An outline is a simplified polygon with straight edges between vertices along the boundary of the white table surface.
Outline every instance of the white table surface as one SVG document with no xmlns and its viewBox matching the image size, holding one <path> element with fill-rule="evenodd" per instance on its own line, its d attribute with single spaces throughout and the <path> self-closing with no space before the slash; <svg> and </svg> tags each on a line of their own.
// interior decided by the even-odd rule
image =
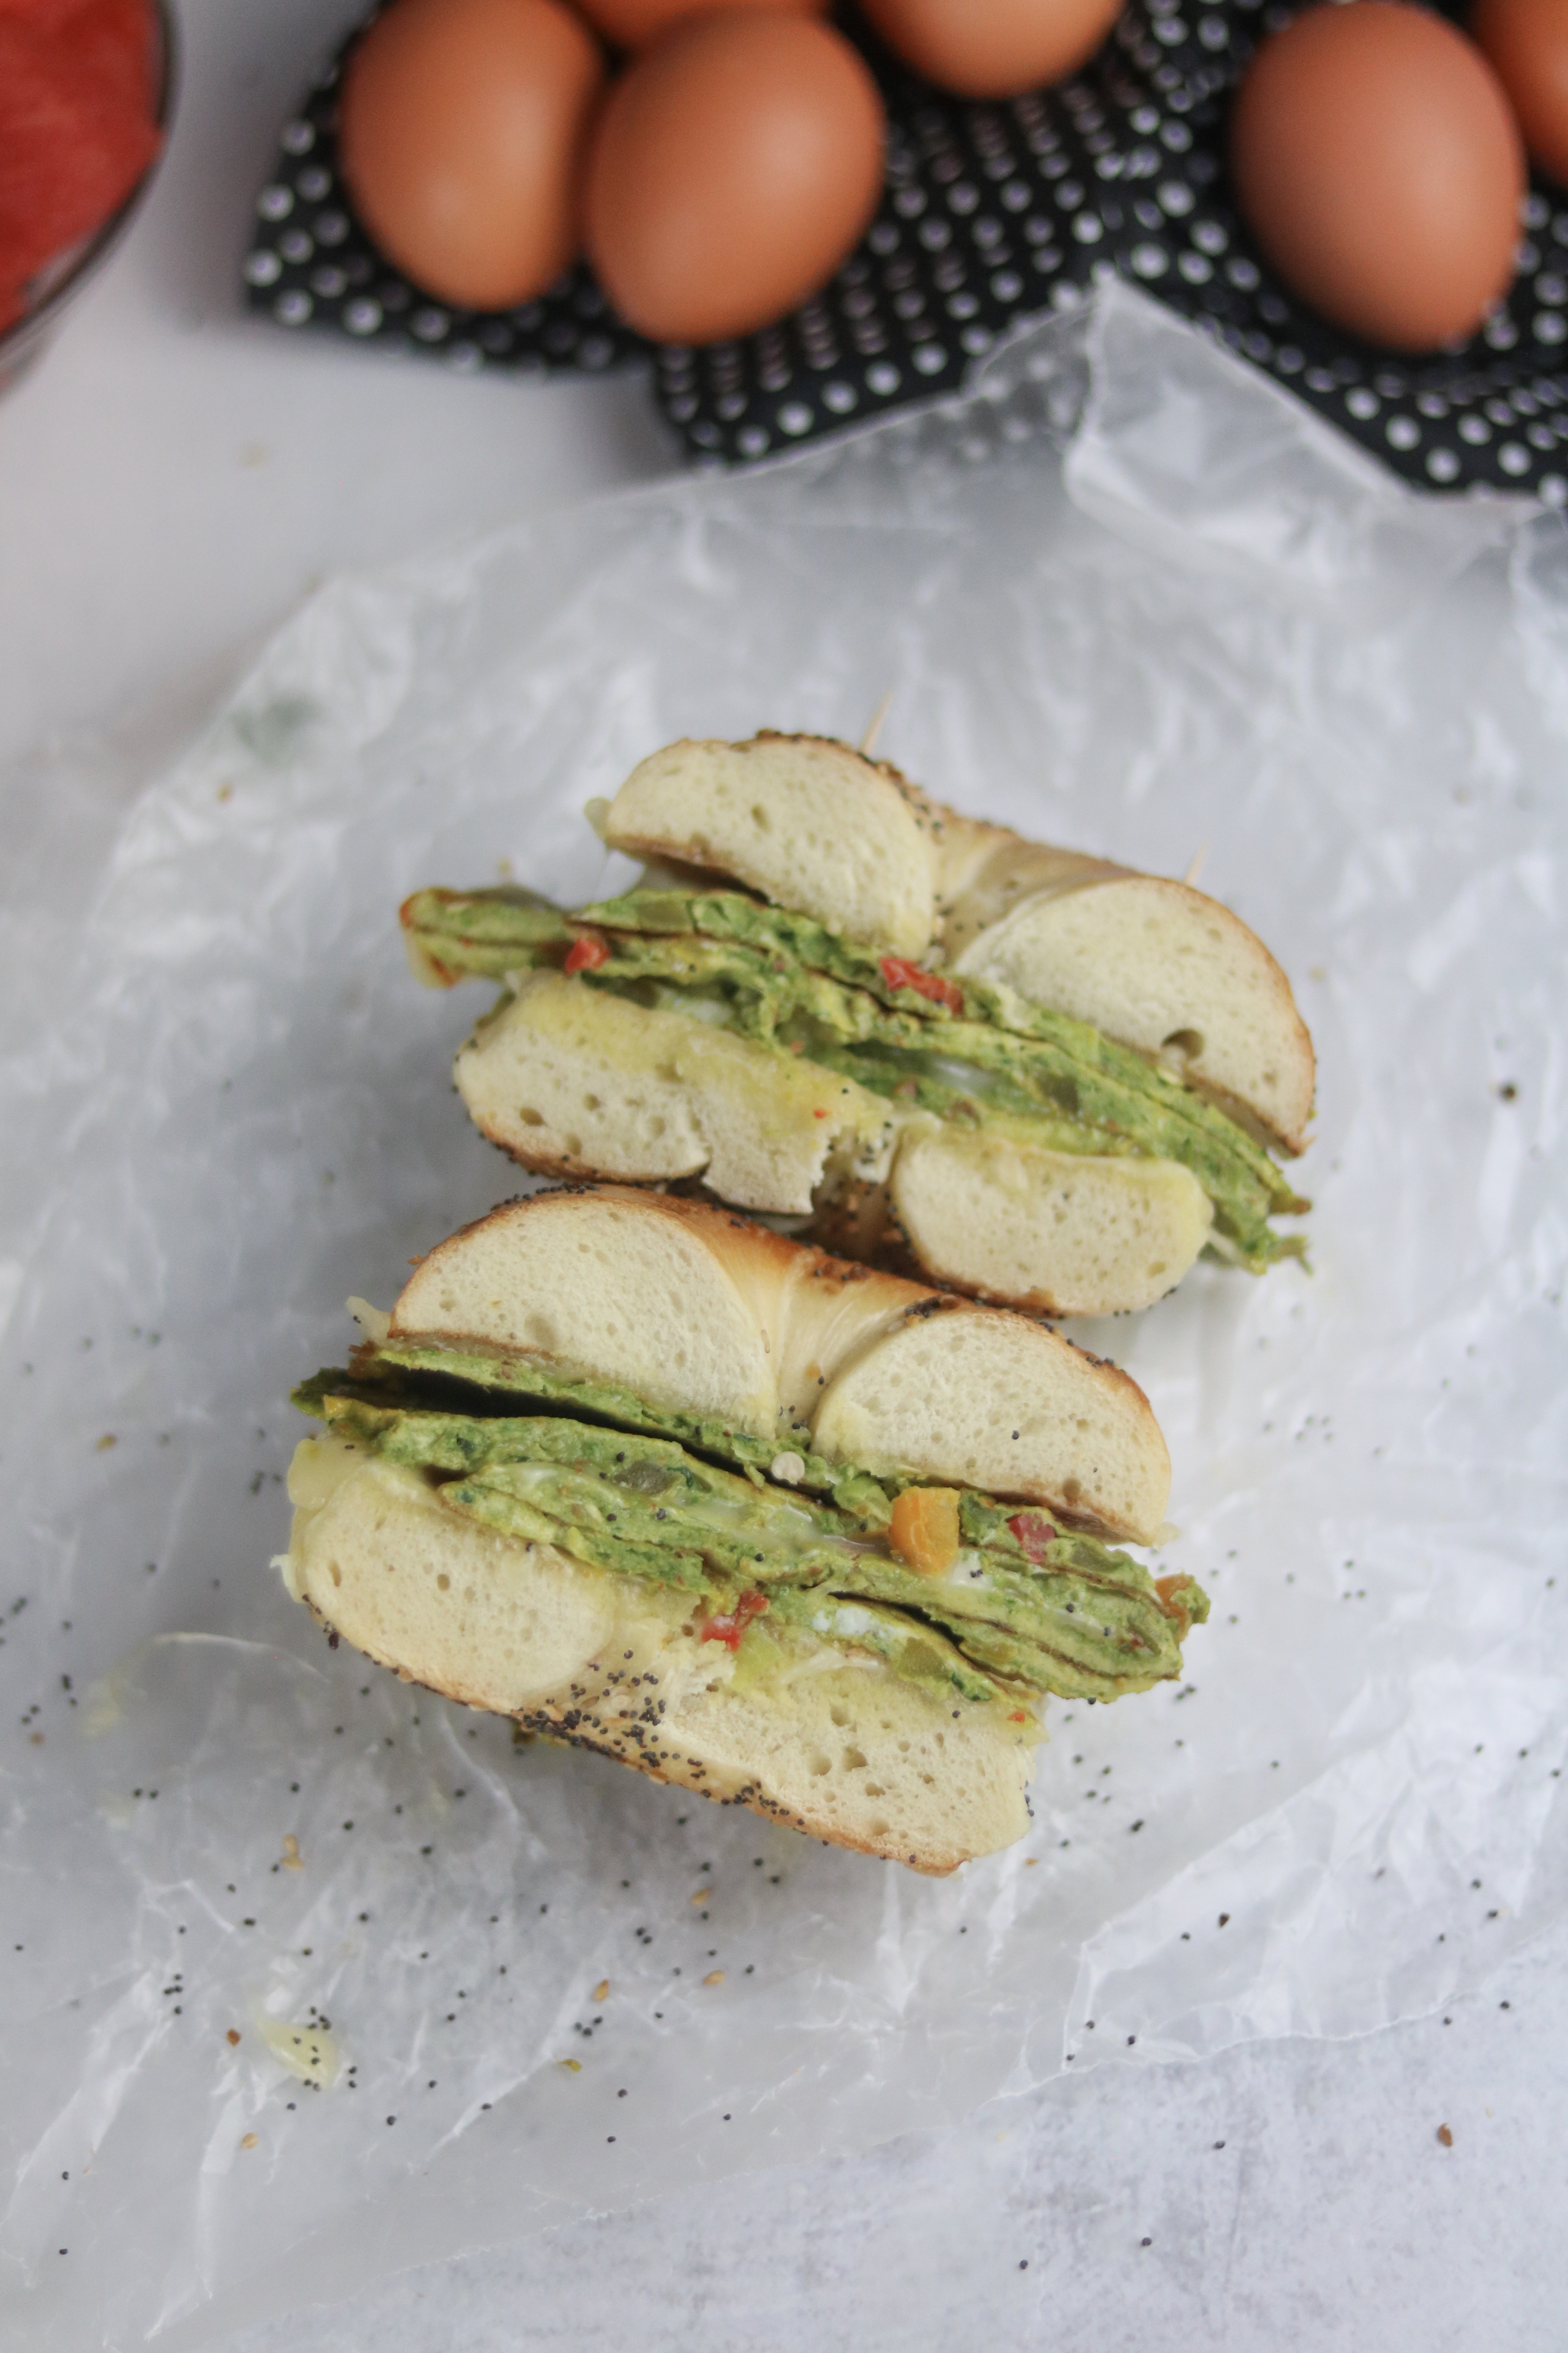
<svg viewBox="0 0 1568 2353">
<path fill-rule="evenodd" d="M 230 2340 L 228 2353 L 404 2353 L 617 2344 L 701 2353 L 821 2347 L 904 2348 L 1004 2341 L 1107 2353 L 1299 2348 L 1531 2353 L 1567 2343 L 1568 1933 L 1555 1932 L 1448 2012 L 1349 2044 L 1256 2044 L 1194 2068 L 1103 2067 L 935 2134 L 845 2160 L 746 2178 L 390 2279 L 345 2304 L 264 2323 Z M 360 11 L 355 0 L 184 0 L 184 90 L 173 151 L 146 213 L 37 369 L 0 405 L 0 754 L 7 855 L 37 825 L 38 797 L 94 772 L 95 745 L 120 747 L 104 773 L 146 775 L 200 718 L 255 647 L 316 580 L 651 475 L 674 462 L 641 384 L 477 381 L 281 332 L 239 314 L 235 290 L 252 195 L 265 175 L 276 130 L 316 54 Z M 82 807 L 84 850 L 104 840 L 121 784 Z"/>
</svg>

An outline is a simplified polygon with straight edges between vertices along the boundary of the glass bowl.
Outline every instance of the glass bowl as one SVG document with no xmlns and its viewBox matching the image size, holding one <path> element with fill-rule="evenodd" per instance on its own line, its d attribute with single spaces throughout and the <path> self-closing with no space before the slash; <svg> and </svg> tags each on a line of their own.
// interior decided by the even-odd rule
<svg viewBox="0 0 1568 2353">
<path fill-rule="evenodd" d="M 117 246 L 137 211 L 166 153 L 176 93 L 178 59 L 174 20 L 166 0 L 153 0 L 156 34 L 153 120 L 163 137 L 160 148 L 134 186 L 103 222 L 50 261 L 37 278 L 30 307 L 0 335 L 0 392 L 9 386 L 35 361 L 68 308 Z"/>
</svg>

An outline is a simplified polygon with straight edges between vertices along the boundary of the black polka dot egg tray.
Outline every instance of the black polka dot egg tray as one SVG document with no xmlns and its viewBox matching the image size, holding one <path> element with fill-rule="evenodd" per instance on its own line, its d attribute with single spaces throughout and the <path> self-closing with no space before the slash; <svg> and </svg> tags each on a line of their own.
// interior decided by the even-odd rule
<svg viewBox="0 0 1568 2353">
<path fill-rule="evenodd" d="M 1272 277 L 1232 206 L 1223 164 L 1227 97 L 1258 39 L 1295 11 L 1244 0 L 1133 0 L 1098 57 L 1074 79 L 1004 104 L 972 104 L 940 93 L 897 64 L 852 17 L 845 25 L 876 71 L 889 106 L 889 142 L 884 197 L 860 245 L 819 295 L 778 324 L 745 339 L 694 349 L 647 345 L 618 319 L 584 264 L 537 300 L 508 311 L 475 314 L 434 301 L 386 265 L 355 219 L 335 164 L 335 113 L 339 53 L 284 130 L 244 267 L 248 305 L 283 325 L 427 354 L 458 370 L 598 373 L 649 361 L 659 407 L 695 459 L 752 462 L 955 387 L 1011 327 L 1081 305 L 1097 278 L 1117 270 L 1275 380 L 1404 478 L 1431 491 L 1510 491 L 1568 505 L 1568 194 L 1532 179 L 1512 288 L 1479 334 L 1459 347 L 1412 360 L 1363 346 L 1299 305 Z"/>
</svg>

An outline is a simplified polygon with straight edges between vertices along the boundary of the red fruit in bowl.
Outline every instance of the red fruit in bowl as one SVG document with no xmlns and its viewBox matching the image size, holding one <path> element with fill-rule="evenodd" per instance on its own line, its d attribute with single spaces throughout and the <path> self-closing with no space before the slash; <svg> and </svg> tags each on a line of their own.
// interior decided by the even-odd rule
<svg viewBox="0 0 1568 2353">
<path fill-rule="evenodd" d="M 132 192 L 154 157 L 161 141 L 153 118 L 154 16 L 145 0 L 0 0 L 0 328 L 25 310 L 28 285 L 45 266 L 99 227 Z"/>
</svg>

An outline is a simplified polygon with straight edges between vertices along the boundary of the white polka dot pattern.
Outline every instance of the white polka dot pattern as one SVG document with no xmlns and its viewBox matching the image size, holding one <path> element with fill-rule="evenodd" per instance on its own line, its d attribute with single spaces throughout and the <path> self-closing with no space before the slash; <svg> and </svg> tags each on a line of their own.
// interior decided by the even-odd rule
<svg viewBox="0 0 1568 2353">
<path fill-rule="evenodd" d="M 1568 502 L 1568 199 L 1538 182 L 1526 201 L 1515 285 L 1479 333 L 1463 347 L 1415 361 L 1375 353 L 1315 318 L 1276 284 L 1231 206 L 1222 164 L 1227 96 L 1261 34 L 1295 12 L 1251 1 L 1135 0 L 1090 68 L 1068 84 L 1003 105 L 970 105 L 931 90 L 850 22 L 888 96 L 891 133 L 884 201 L 860 246 L 819 296 L 774 327 L 738 343 L 653 352 L 654 386 L 663 412 L 700 460 L 750 462 L 955 387 L 1014 323 L 1079 306 L 1097 275 L 1116 269 L 1277 380 L 1400 474 L 1426 489 L 1531 491 L 1552 505 Z M 381 260 L 353 219 L 334 169 L 334 64 L 283 132 L 274 175 L 260 194 L 245 274 L 249 303 L 288 327 L 314 327 L 440 357 L 458 369 L 601 372 L 640 356 L 647 347 L 618 321 L 583 267 L 538 301 L 507 313 L 466 313 L 432 301 Z"/>
</svg>

